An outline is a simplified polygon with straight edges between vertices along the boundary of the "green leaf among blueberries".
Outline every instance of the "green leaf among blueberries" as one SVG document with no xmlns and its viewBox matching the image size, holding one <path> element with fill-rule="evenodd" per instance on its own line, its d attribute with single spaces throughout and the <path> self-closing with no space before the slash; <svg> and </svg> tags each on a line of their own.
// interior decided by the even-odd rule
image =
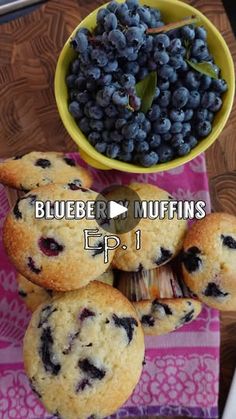
<svg viewBox="0 0 236 419">
<path fill-rule="evenodd" d="M 141 110 L 144 114 L 145 113 L 151 108 L 155 93 L 155 91 L 157 83 L 157 73 L 155 72 L 151 72 L 142 80 L 136 84 L 135 88 L 137 96 L 139 96 L 141 100 L 141 105 L 140 112 Z"/>
<path fill-rule="evenodd" d="M 187 62 L 189 66 L 191 66 L 194 70 L 206 75 L 214 79 L 218 79 L 218 73 L 216 68 L 209 62 L 205 61 L 197 63 L 194 62 L 190 60 L 186 59 L 186 63 Z"/>
</svg>

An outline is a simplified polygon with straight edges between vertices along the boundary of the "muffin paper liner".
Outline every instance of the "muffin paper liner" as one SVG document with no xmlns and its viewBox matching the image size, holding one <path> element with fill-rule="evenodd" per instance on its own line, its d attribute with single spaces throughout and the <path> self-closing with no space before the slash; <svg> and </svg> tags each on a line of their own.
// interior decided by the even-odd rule
<svg viewBox="0 0 236 419">
<path fill-rule="evenodd" d="M 180 281 L 172 268 L 171 264 L 167 264 L 158 268 L 150 270 L 143 270 L 136 272 L 131 272 L 117 271 L 116 276 L 115 285 L 129 300 L 134 302 L 142 300 L 146 300 L 158 298 L 169 298 L 190 297 L 186 287 L 182 289 Z"/>
<path fill-rule="evenodd" d="M 145 364 L 141 378 L 132 395 L 123 407 L 112 417 L 152 415 L 181 416 L 218 419 L 219 362 L 219 315 L 217 310 L 204 306 L 202 311 L 196 320 L 176 331 L 164 336 L 152 337 L 145 337 L 146 347 Z M 16 272 L 5 254 L 0 236 L 0 419 L 14 418 L 19 419 L 47 419 L 56 417 L 46 412 L 35 394 L 31 391 L 28 380 L 24 372 L 22 357 L 22 342 L 25 331 L 30 318 L 30 313 L 17 294 Z M 94 169 L 90 169 L 94 177 L 94 184 L 93 188 L 99 191 L 112 184 L 127 184 L 133 181 L 155 184 L 165 189 L 177 199 L 202 200 L 206 201 L 208 213 L 210 209 L 208 183 L 204 154 L 185 165 L 167 172 L 152 174 L 128 174 L 116 171 L 102 171 Z M 0 230 L 9 207 L 5 189 L 0 184 Z M 77 159 L 81 162 L 78 154 L 72 154 Z M 81 165 L 86 166 L 82 161 Z"/>
</svg>

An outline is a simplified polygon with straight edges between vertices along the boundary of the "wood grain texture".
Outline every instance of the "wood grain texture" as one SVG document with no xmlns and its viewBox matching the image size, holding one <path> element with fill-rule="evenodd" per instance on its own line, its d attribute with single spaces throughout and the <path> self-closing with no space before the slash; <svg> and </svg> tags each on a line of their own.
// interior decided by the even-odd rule
<svg viewBox="0 0 236 419">
<path fill-rule="evenodd" d="M 22 154 L 31 150 L 75 150 L 76 147 L 67 134 L 60 121 L 55 102 L 53 90 L 54 72 L 58 55 L 65 41 L 78 22 L 97 6 L 104 2 L 100 0 L 69 0 L 63 1 L 52 0 L 44 4 L 31 14 L 0 26 L 0 90 L 1 94 L 0 109 L 0 157 L 9 157 L 16 154 Z M 236 198 L 236 116 L 235 105 L 229 120 L 219 140 L 206 152 L 213 211 L 229 211 L 235 214 Z M 224 313 L 222 316 L 220 398 L 220 406 L 222 410 L 236 363 L 235 349 L 236 345 L 236 313 Z M 191 0 L 191 4 L 198 8 L 213 21 L 225 38 L 234 58 L 236 58 L 236 42 L 222 4 L 220 0 Z"/>
</svg>

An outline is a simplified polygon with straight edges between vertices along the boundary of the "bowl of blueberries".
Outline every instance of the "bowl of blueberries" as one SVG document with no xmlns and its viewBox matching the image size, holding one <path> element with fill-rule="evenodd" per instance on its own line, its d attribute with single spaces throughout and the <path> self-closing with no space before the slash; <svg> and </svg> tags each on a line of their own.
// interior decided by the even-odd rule
<svg viewBox="0 0 236 419">
<path fill-rule="evenodd" d="M 202 14 L 196 9 L 181 1 L 175 0 L 127 0 L 123 2 L 113 0 L 87 16 L 75 29 L 64 46 L 58 60 L 55 77 L 55 96 L 59 112 L 64 125 L 71 137 L 78 145 L 82 158 L 92 166 L 103 169 L 115 169 L 128 172 L 141 173 L 149 173 L 172 169 L 193 159 L 209 147 L 216 140 L 226 124 L 233 104 L 235 84 L 234 67 L 231 55 L 226 43 L 216 27 Z"/>
</svg>

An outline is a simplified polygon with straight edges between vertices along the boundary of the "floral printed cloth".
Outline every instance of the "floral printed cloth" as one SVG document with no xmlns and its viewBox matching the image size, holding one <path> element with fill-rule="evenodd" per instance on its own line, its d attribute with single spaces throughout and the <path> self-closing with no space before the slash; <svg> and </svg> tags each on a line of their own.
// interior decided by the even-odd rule
<svg viewBox="0 0 236 419">
<path fill-rule="evenodd" d="M 219 352 L 219 311 L 204 307 L 198 318 L 193 322 L 166 336 L 146 338 L 146 361 L 140 381 L 131 397 L 121 409 L 112 417 L 138 415 L 174 415 L 203 418 L 218 418 Z M 18 296 L 15 278 L 15 271 L 5 254 L 0 235 L 0 419 L 46 419 L 53 418 L 44 409 L 30 388 L 29 384 L 24 372 L 22 360 L 22 341 L 30 316 L 24 304 Z M 207 212 L 211 211 L 204 154 L 189 163 L 171 171 L 155 174 L 127 174 L 115 171 L 101 171 L 90 168 L 94 177 L 94 189 L 101 190 L 105 187 L 112 184 L 128 183 L 132 181 L 147 182 L 160 186 L 179 199 L 204 200 L 207 204 Z M 0 229 L 2 230 L 3 222 L 8 209 L 8 204 L 4 188 L 0 184 Z M 78 154 L 74 154 L 75 158 L 79 160 Z"/>
</svg>

